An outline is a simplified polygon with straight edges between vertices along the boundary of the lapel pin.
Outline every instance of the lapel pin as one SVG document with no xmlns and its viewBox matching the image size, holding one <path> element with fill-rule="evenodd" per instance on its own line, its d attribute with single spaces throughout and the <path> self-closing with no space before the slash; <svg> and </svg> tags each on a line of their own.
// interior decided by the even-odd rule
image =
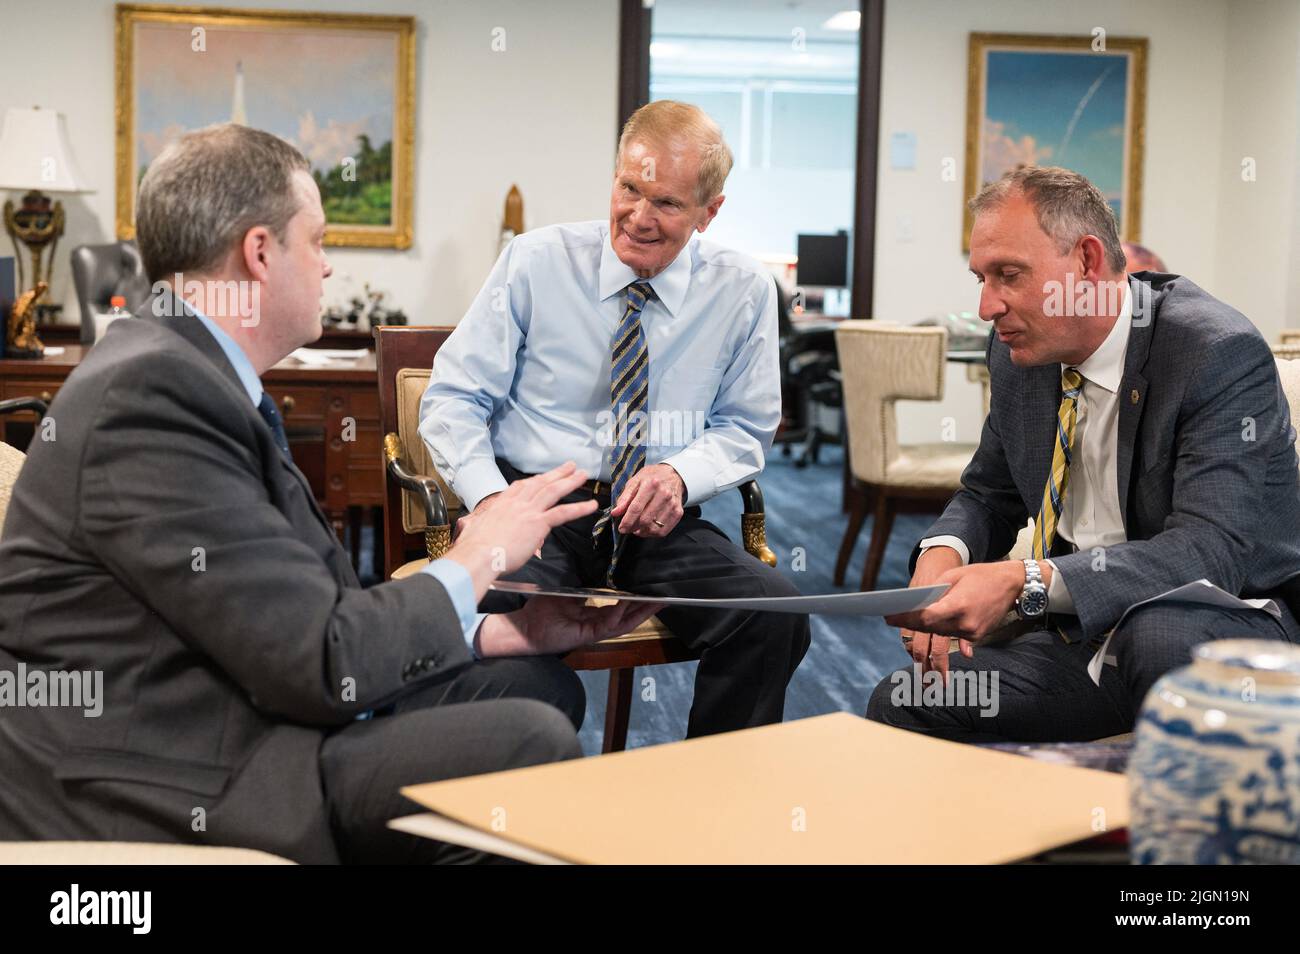
<svg viewBox="0 0 1300 954">
<path fill-rule="evenodd" d="M 1139 404 L 1140 396 L 1139 391 L 1136 389 L 1132 389 L 1130 392 L 1130 400 L 1133 405 Z"/>
</svg>

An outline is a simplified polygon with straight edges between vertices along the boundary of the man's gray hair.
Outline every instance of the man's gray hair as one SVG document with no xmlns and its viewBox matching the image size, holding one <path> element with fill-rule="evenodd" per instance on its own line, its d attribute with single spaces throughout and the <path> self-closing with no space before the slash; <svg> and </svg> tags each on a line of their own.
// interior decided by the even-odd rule
<svg viewBox="0 0 1300 954">
<path fill-rule="evenodd" d="M 1084 236 L 1093 235 L 1103 244 L 1108 266 L 1115 272 L 1123 273 L 1126 268 L 1126 257 L 1120 241 L 1115 215 L 1102 194 L 1086 177 L 1065 168 L 1040 166 L 1021 166 L 1004 174 L 1000 180 L 986 184 L 968 205 L 975 216 L 1000 205 L 1014 195 L 1023 195 L 1034 208 L 1039 227 L 1055 241 L 1061 254 L 1067 252 Z"/>
<path fill-rule="evenodd" d="M 217 266 L 252 227 L 266 226 L 283 245 L 288 224 L 300 207 L 291 183 L 294 171 L 311 169 L 307 160 L 296 148 L 272 134 L 229 122 L 190 132 L 168 145 L 150 165 L 140 185 L 136 203 L 137 241 L 150 282 L 169 279 L 176 273 L 207 273 Z"/>
</svg>

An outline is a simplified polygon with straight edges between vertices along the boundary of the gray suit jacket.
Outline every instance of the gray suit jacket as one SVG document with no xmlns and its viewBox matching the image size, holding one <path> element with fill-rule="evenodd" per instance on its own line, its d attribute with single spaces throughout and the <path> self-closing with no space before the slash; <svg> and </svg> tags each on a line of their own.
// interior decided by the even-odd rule
<svg viewBox="0 0 1300 954">
<path fill-rule="evenodd" d="M 433 676 L 471 661 L 453 605 L 440 583 L 425 575 L 364 590 L 300 471 L 285 459 L 216 341 L 195 317 L 150 317 L 116 323 L 71 375 L 50 408 L 55 440 L 35 439 L 13 494 L 0 543 L 0 670 L 102 670 L 104 702 L 98 719 L 69 707 L 0 707 L 0 839 L 113 839 L 220 844 L 264 849 L 305 863 L 338 860 L 317 763 L 323 734 Z"/>
<path fill-rule="evenodd" d="M 1288 406 L 1268 344 L 1246 318 L 1181 276 L 1145 272 L 1129 277 L 1135 312 L 1119 395 L 1118 446 L 1118 493 L 1128 541 L 1105 549 L 1104 564 L 1089 550 L 1052 557 L 1072 597 L 1085 637 L 1105 633 L 1130 604 L 1203 577 L 1233 594 L 1283 596 L 1284 584 L 1300 575 L 1300 479 Z M 962 476 L 962 486 L 925 537 L 952 533 L 969 546 L 972 563 L 997 560 L 1007 553 L 1029 516 L 1036 516 L 1051 465 L 1061 390 L 1059 365 L 1020 369 L 1011 362 L 1008 348 L 994 337 L 990 342 L 991 406 L 976 454 Z"/>
</svg>

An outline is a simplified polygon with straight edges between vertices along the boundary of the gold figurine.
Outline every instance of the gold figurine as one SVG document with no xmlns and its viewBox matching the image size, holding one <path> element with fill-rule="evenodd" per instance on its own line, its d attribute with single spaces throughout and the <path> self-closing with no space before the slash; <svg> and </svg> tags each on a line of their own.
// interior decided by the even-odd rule
<svg viewBox="0 0 1300 954">
<path fill-rule="evenodd" d="M 36 303 L 48 288 L 46 281 L 40 281 L 31 289 L 20 296 L 14 304 L 7 322 L 5 356 L 15 358 L 40 359 L 43 355 L 44 347 L 36 332 Z"/>
</svg>

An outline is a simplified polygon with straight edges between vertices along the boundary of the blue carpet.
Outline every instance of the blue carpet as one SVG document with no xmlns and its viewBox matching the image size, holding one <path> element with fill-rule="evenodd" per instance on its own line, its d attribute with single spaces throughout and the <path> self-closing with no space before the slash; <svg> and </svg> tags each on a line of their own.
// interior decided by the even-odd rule
<svg viewBox="0 0 1300 954">
<path fill-rule="evenodd" d="M 791 460 L 774 453 L 760 479 L 767 515 L 768 544 L 778 555 L 778 567 L 805 595 L 857 590 L 871 530 L 870 519 L 864 526 L 847 573 L 845 587 L 835 588 L 832 583 L 835 559 L 848 516 L 840 511 L 842 455 L 838 447 L 823 448 L 820 463 L 797 470 Z M 789 687 L 785 710 L 786 721 L 839 711 L 863 713 L 870 693 L 883 676 L 909 662 L 895 630 L 878 618 L 813 616 L 811 646 Z M 637 693 L 631 711 L 628 748 L 683 739 L 692 698 L 696 663 L 684 663 L 636 670 Z M 928 515 L 901 515 L 896 518 L 877 588 L 905 587 L 908 583 L 907 564 L 912 547 L 935 518 Z M 588 696 L 587 713 L 580 736 L 586 754 L 599 753 L 602 741 L 608 674 L 581 672 Z M 738 541 L 742 499 L 734 490 L 704 504 L 704 516 Z M 791 563 L 797 547 L 805 554 L 803 570 L 795 572 Z"/>
</svg>

